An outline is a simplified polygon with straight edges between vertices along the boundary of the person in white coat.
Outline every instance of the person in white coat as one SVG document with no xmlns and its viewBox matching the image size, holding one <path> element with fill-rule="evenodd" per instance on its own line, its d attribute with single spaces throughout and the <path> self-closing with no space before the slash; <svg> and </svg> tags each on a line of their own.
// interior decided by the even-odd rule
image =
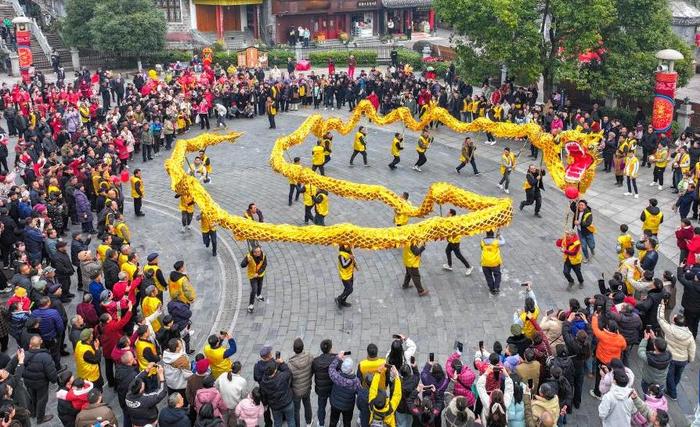
<svg viewBox="0 0 700 427">
<path fill-rule="evenodd" d="M 242 366 L 239 361 L 235 361 L 232 365 L 231 371 L 227 373 L 220 375 L 215 382 L 215 386 L 219 392 L 227 408 L 229 408 L 224 415 L 224 425 L 227 426 L 235 425 L 235 409 L 239 403 L 245 396 L 245 392 L 247 388 L 247 380 L 240 375 Z"/>
<path fill-rule="evenodd" d="M 168 346 L 163 352 L 162 358 L 166 385 L 168 389 L 169 394 L 176 392 L 180 394 L 185 398 L 185 391 L 187 384 L 187 379 L 193 374 L 190 368 L 190 363 L 185 349 L 186 349 L 184 342 L 181 339 L 173 338 L 168 341 Z"/>
<path fill-rule="evenodd" d="M 603 427 L 617 427 L 630 425 L 632 416 L 637 410 L 630 396 L 633 389 L 628 386 L 629 379 L 624 371 L 620 370 L 615 370 L 613 374 L 613 384 L 609 392 L 603 395 L 598 411 Z"/>
</svg>

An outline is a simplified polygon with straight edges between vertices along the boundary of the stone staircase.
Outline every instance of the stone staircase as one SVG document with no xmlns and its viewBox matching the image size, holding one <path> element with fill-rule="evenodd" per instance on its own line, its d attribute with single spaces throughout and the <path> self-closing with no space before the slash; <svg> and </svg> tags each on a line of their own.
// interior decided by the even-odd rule
<svg viewBox="0 0 700 427">
<path fill-rule="evenodd" d="M 44 34 L 51 47 L 57 51 L 59 55 L 60 59 L 60 65 L 63 66 L 66 73 L 73 71 L 72 60 L 72 56 L 70 50 L 63 42 L 59 34 L 55 32 L 44 31 Z"/>
<path fill-rule="evenodd" d="M 248 31 L 228 31 L 224 33 L 224 48 L 230 50 L 239 50 L 244 48 L 253 44 L 254 38 L 252 32 Z M 199 34 L 207 40 L 211 44 L 217 42 L 216 33 L 206 32 L 199 32 Z"/>
</svg>

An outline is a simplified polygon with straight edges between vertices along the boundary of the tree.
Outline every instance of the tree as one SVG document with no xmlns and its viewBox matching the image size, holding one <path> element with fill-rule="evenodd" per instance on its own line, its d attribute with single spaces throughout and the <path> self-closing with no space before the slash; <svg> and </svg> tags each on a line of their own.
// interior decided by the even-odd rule
<svg viewBox="0 0 700 427">
<path fill-rule="evenodd" d="M 658 63 L 654 53 L 662 49 L 669 48 L 678 50 L 685 56 L 685 60 L 675 65 L 679 76 L 679 86 L 685 85 L 692 72 L 692 63 L 693 53 L 687 44 L 673 33 L 671 27 L 671 15 L 667 0 L 615 0 L 618 20 L 615 24 L 604 29 L 602 34 L 604 50 L 600 63 L 582 66 L 574 64 L 564 72 L 562 77 L 575 83 L 578 89 L 590 91 L 594 98 L 607 98 L 621 97 L 631 101 L 649 97 L 652 92 L 654 71 Z"/>
<path fill-rule="evenodd" d="M 511 76 L 520 84 L 532 84 L 541 75 L 544 80 L 544 94 L 547 98 L 551 93 L 560 68 L 568 62 L 577 61 L 577 54 L 597 47 L 601 38 L 601 31 L 616 20 L 615 0 L 589 0 L 582 2 L 563 0 L 435 0 L 436 9 L 443 20 L 453 25 L 457 33 L 466 38 L 458 47 L 458 62 L 462 71 L 471 79 L 479 79 L 485 77 L 478 72 L 497 70 L 502 65 L 506 65 Z"/>
<path fill-rule="evenodd" d="M 163 49 L 165 40 L 166 26 L 165 17 L 152 0 L 102 0 L 95 9 L 95 13 L 89 24 L 90 32 L 94 44 L 99 51 L 138 56 Z"/>
<path fill-rule="evenodd" d="M 64 41 L 71 47 L 83 48 L 87 48 L 91 47 L 91 36 L 89 27 L 89 23 L 93 17 L 98 0 L 67 0 L 65 6 L 66 16 L 61 23 L 61 34 Z"/>
</svg>

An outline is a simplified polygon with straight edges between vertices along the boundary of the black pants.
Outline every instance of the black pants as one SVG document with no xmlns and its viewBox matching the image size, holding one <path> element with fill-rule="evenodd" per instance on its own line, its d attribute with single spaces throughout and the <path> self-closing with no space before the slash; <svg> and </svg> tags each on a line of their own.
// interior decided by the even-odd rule
<svg viewBox="0 0 700 427">
<path fill-rule="evenodd" d="M 475 175 L 479 173 L 476 165 L 474 156 L 473 155 L 469 162 L 473 169 L 473 171 Z M 463 160 L 455 169 L 459 172 L 466 166 L 467 162 Z"/>
<path fill-rule="evenodd" d="M 202 234 L 203 241 L 204 245 L 208 248 L 211 242 L 213 256 L 217 256 L 217 237 L 216 230 L 210 230 L 209 232 L 203 233 Z"/>
<path fill-rule="evenodd" d="M 483 267 L 482 265 L 482 270 L 484 274 L 486 281 L 490 291 L 493 292 L 499 290 L 501 281 L 501 275 L 500 266 L 492 267 Z"/>
<path fill-rule="evenodd" d="M 362 151 L 354 150 L 352 156 L 351 154 L 350 163 L 352 165 L 354 160 L 357 155 L 357 154 L 361 154 L 363 158 L 363 162 L 366 166 L 367 164 L 367 155 L 366 151 Z"/>
<path fill-rule="evenodd" d="M 47 402 L 48 402 L 48 383 L 46 386 L 34 388 L 29 386 L 26 386 L 27 391 L 29 392 L 30 400 L 30 404 L 29 411 L 37 418 L 37 422 L 41 422 L 45 415 Z"/>
<path fill-rule="evenodd" d="M 191 224 L 193 217 L 193 213 L 190 213 L 185 211 L 181 211 L 181 221 L 183 228 L 184 226 L 188 226 Z"/>
<path fill-rule="evenodd" d="M 276 129 L 275 116 L 270 114 L 268 114 L 269 126 L 270 129 Z"/>
<path fill-rule="evenodd" d="M 528 190 L 526 192 L 526 200 L 520 203 L 520 208 L 521 210 L 526 206 L 532 205 L 534 202 L 535 206 L 535 213 L 539 213 L 541 208 L 542 200 L 541 194 L 542 193 Z"/>
<path fill-rule="evenodd" d="M 300 397 L 293 397 L 295 419 L 297 427 L 301 426 L 300 422 L 300 418 L 301 406 L 303 403 L 304 411 L 304 416 L 306 424 L 309 425 L 312 423 L 313 414 L 311 406 L 310 394 L 306 396 Z"/>
<path fill-rule="evenodd" d="M 250 279 L 250 283 L 251 287 L 249 298 L 249 305 L 253 305 L 255 300 L 255 296 L 260 297 L 263 285 L 263 277 L 256 277 Z"/>
<path fill-rule="evenodd" d="M 352 422 L 352 418 L 354 407 L 352 407 L 348 410 L 342 411 L 332 406 L 331 407 L 331 412 L 330 416 L 329 427 L 336 427 L 342 413 L 343 427 L 351 427 Z"/>
<path fill-rule="evenodd" d="M 400 162 L 400 156 L 393 156 L 393 159 L 388 166 L 392 169 L 395 169 L 396 167 Z"/>
<path fill-rule="evenodd" d="M 289 188 L 288 203 L 290 207 L 292 204 L 293 199 L 295 200 L 293 201 L 298 201 L 300 193 L 299 192 L 299 186 L 296 184 L 289 184 Z M 296 197 L 295 195 L 296 192 Z"/>
<path fill-rule="evenodd" d="M 354 277 L 353 277 L 348 280 L 343 280 L 341 281 L 343 285 L 344 288 L 342 293 L 338 296 L 338 300 L 342 302 L 346 301 L 348 297 L 352 294 L 353 290 L 353 287 Z"/>
<path fill-rule="evenodd" d="M 578 409 L 581 403 L 582 395 L 582 391 L 584 379 L 584 366 L 582 362 L 579 366 L 574 365 L 574 373 L 573 396 L 573 404 L 574 408 Z"/>
<path fill-rule="evenodd" d="M 83 289 L 83 281 L 82 272 L 80 266 L 75 266 L 76 268 L 75 267 L 77 274 L 77 289 L 80 291 L 84 290 Z"/>
<path fill-rule="evenodd" d="M 142 144 L 141 151 L 142 149 L 142 161 L 145 162 L 148 160 L 152 160 L 152 146 L 150 145 Z"/>
<path fill-rule="evenodd" d="M 317 213 L 316 214 L 314 218 L 314 224 L 316 225 L 325 226 L 325 216 Z"/>
<path fill-rule="evenodd" d="M 107 381 L 108 386 L 114 388 L 116 385 L 116 381 L 114 375 L 114 362 L 111 358 L 107 357 L 104 358 L 105 362 L 105 374 Z"/>
<path fill-rule="evenodd" d="M 613 165 L 613 153 L 608 153 L 604 152 L 603 154 L 604 164 L 604 171 L 609 173 L 612 169 Z"/>
<path fill-rule="evenodd" d="M 595 377 L 595 381 L 593 390 L 595 395 L 599 397 L 601 396 L 601 392 L 599 391 L 599 387 L 601 379 L 600 368 L 605 364 L 596 358 L 594 361 L 593 368 Z"/>
<path fill-rule="evenodd" d="M 452 266 L 452 253 L 454 253 L 456 258 L 460 260 L 464 264 L 465 268 L 469 269 L 471 267 L 468 261 L 464 257 L 461 252 L 459 243 L 448 243 L 445 250 L 447 259 L 447 262 L 450 267 Z"/>
<path fill-rule="evenodd" d="M 70 293 L 71 277 L 69 276 L 55 276 L 57 277 L 57 281 L 60 283 L 62 292 L 62 296 L 66 296 Z"/>
<path fill-rule="evenodd" d="M 423 165 L 427 162 L 427 158 L 425 154 L 425 153 L 418 152 L 418 159 L 416 163 L 415 164 L 416 167 L 419 167 Z"/>
<path fill-rule="evenodd" d="M 662 168 L 655 166 L 653 170 L 653 182 L 658 183 L 658 185 L 663 186 L 663 183 L 665 168 Z"/>
<path fill-rule="evenodd" d="M 412 280 L 418 292 L 420 293 L 424 291 L 421 281 L 420 273 L 419 268 L 415 267 L 405 267 L 406 270 L 403 284 L 403 288 L 408 288 L 411 281 Z"/>
<path fill-rule="evenodd" d="M 686 309 L 684 313 L 686 324 L 690 330 L 694 338 L 697 338 L 698 326 L 700 319 L 700 312 L 689 311 Z"/>
<path fill-rule="evenodd" d="M 310 221 L 314 223 L 313 205 L 309 206 L 305 205 L 305 216 L 304 221 L 306 225 Z"/>
<path fill-rule="evenodd" d="M 579 283 L 583 283 L 584 281 L 581 271 L 581 264 L 575 264 L 577 265 L 572 265 L 568 259 L 564 262 L 563 273 L 565 277 L 570 284 L 574 282 L 573 277 L 571 275 L 571 271 L 573 270 L 577 278 Z"/>
<path fill-rule="evenodd" d="M 626 177 L 627 188 L 629 193 L 638 194 L 636 179 L 629 176 Z"/>
<path fill-rule="evenodd" d="M 5 267 L 9 267 L 10 265 L 10 257 L 13 251 L 12 246 L 12 244 L 7 243 L 3 243 L 1 244 L 0 245 L 0 253 L 2 258 L 3 266 Z"/>
<path fill-rule="evenodd" d="M 322 165 L 312 165 L 312 171 L 320 170 L 320 175 L 325 176 L 324 166 Z"/>
<path fill-rule="evenodd" d="M 210 124 L 208 114 L 204 113 L 201 113 L 198 115 L 200 119 L 200 129 L 202 130 L 206 128 L 208 131 L 210 128 Z"/>
<path fill-rule="evenodd" d="M 138 197 L 139 198 L 134 198 L 134 210 L 136 215 L 140 215 L 141 214 L 142 202 L 142 198 Z"/>
</svg>

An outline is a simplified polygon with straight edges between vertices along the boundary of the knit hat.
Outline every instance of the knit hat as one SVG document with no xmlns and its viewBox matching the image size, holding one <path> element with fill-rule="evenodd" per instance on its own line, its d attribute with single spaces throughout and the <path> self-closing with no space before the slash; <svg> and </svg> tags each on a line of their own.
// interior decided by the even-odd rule
<svg viewBox="0 0 700 427">
<path fill-rule="evenodd" d="M 55 268 L 54 268 L 50 266 L 47 266 L 43 268 L 43 271 L 45 274 L 54 272 L 56 271 Z"/>
<path fill-rule="evenodd" d="M 159 254 L 155 252 L 150 254 L 147 257 L 147 261 L 150 262 L 151 262 L 159 257 Z"/>
<path fill-rule="evenodd" d="M 47 284 L 45 280 L 40 280 L 42 279 L 38 276 L 34 276 L 31 278 L 32 286 L 32 287 L 38 291 L 43 292 L 45 289 Z"/>
<path fill-rule="evenodd" d="M 109 300 L 110 299 L 112 294 L 111 291 L 107 290 L 103 290 L 100 294 L 100 300 L 101 302 L 105 302 Z"/>
<path fill-rule="evenodd" d="M 341 367 L 341 372 L 342 372 L 347 375 L 349 375 L 353 373 L 354 369 L 353 362 L 352 358 L 347 357 L 343 359 Z"/>
<path fill-rule="evenodd" d="M 515 336 L 523 334 L 522 333 L 522 329 L 521 325 L 517 324 L 513 324 L 510 329 L 511 335 Z"/>
<path fill-rule="evenodd" d="M 265 357 L 269 355 L 272 351 L 272 346 L 268 345 L 264 345 L 259 351 L 260 357 Z"/>
<path fill-rule="evenodd" d="M 26 297 L 27 293 L 27 290 L 24 288 L 20 286 L 16 286 L 14 290 L 14 294 L 18 297 Z"/>
<path fill-rule="evenodd" d="M 210 364 L 209 360 L 205 358 L 200 360 L 195 363 L 195 369 L 196 373 L 202 375 L 206 373 L 209 368 Z"/>
<path fill-rule="evenodd" d="M 83 341 L 89 340 L 91 336 L 93 331 L 92 328 L 86 328 L 82 330 L 80 334 L 80 340 Z"/>
</svg>

